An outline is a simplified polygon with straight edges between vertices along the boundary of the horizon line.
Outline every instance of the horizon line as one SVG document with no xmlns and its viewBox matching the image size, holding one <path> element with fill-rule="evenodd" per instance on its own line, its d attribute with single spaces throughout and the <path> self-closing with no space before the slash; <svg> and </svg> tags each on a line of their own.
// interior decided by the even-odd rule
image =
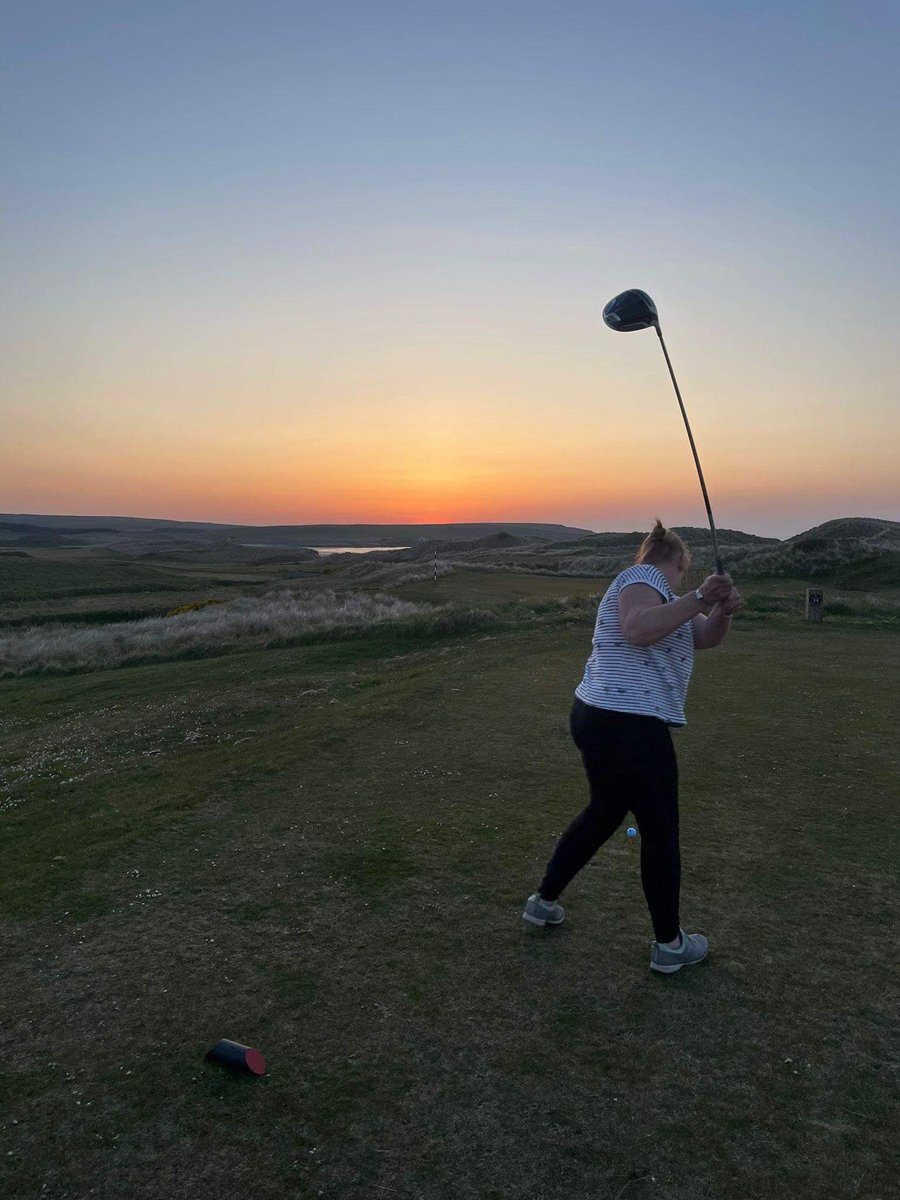
<svg viewBox="0 0 900 1200">
<path fill-rule="evenodd" d="M 57 519 L 74 520 L 147 521 L 161 524 L 196 525 L 225 529 L 236 528 L 262 530 L 276 528 L 290 529 L 312 528 L 323 529 L 352 527 L 366 529 L 398 527 L 413 528 L 432 528 L 494 526 L 543 526 L 566 529 L 593 535 L 608 533 L 641 533 L 642 530 L 591 529 L 586 526 L 571 525 L 564 521 L 511 520 L 457 521 L 390 521 L 270 522 L 266 524 L 255 524 L 237 521 L 228 522 L 166 517 L 140 516 L 105 513 L 26 513 L 0 512 L 0 520 L 11 518 L 23 521 L 29 518 L 40 520 Z M 835 521 L 868 520 L 890 524 L 899 523 L 887 517 L 853 516 L 831 517 L 797 533 L 804 533 Z M 718 532 L 728 531 L 783 541 L 799 535 L 796 533 L 781 537 L 753 533 L 749 530 L 717 525 Z M 708 526 L 681 524 L 666 527 L 672 529 L 687 529 L 708 530 Z"/>
</svg>

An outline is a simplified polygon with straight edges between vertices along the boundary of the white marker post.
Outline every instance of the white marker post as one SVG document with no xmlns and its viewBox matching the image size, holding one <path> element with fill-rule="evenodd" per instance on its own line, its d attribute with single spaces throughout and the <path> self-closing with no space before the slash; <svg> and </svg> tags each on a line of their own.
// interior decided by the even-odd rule
<svg viewBox="0 0 900 1200">
<path fill-rule="evenodd" d="M 810 588 L 806 590 L 806 620 L 810 622 L 814 622 L 818 623 L 822 622 L 824 613 L 823 597 L 823 593 L 821 589 L 816 589 Z"/>
</svg>

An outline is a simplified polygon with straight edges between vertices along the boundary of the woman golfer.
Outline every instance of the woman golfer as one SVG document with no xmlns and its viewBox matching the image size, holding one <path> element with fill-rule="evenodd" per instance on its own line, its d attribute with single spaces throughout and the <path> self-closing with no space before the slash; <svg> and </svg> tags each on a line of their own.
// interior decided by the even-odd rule
<svg viewBox="0 0 900 1200">
<path fill-rule="evenodd" d="M 618 828 L 629 810 L 633 812 L 641 835 L 641 879 L 654 930 L 650 967 L 666 974 L 706 958 L 709 943 L 702 934 L 685 934 L 679 922 L 680 867 L 677 764 L 669 727 L 685 725 L 684 704 L 696 649 L 715 647 L 723 640 L 742 601 L 728 575 L 710 575 L 696 591 L 680 597 L 675 592 L 691 559 L 683 539 L 658 523 L 644 540 L 633 565 L 615 577 L 599 605 L 592 649 L 570 713 L 570 732 L 581 754 L 590 787 L 590 802 L 561 835 L 538 891 L 527 900 L 523 917 L 534 925 L 560 924 L 566 914 L 557 899 L 568 884 Z"/>
</svg>

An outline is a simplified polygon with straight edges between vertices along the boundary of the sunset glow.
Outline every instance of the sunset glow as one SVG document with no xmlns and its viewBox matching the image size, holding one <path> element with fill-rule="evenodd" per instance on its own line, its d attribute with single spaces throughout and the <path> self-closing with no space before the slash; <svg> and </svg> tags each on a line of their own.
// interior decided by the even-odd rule
<svg viewBox="0 0 900 1200">
<path fill-rule="evenodd" d="M 658 514 L 671 525 L 706 521 L 685 434 L 654 335 L 615 336 L 601 325 L 602 303 L 627 286 L 646 287 L 658 303 L 722 526 L 783 536 L 839 515 L 900 519 L 896 240 L 888 237 L 897 185 L 883 147 L 894 137 L 883 32 L 838 9 L 823 15 L 814 41 L 798 14 L 661 6 L 649 16 L 602 4 L 458 6 L 451 13 L 387 4 L 377 23 L 366 4 L 228 7 L 164 4 L 118 19 L 114 5 L 58 10 L 52 36 L 39 15 L 20 5 L 7 38 L 8 188 L 0 511 L 111 514 L 244 523 L 550 521 L 597 529 L 643 528 Z M 848 297 L 863 297 L 871 319 L 847 320 Z M 628 94 L 627 121 L 614 111 Z"/>
</svg>

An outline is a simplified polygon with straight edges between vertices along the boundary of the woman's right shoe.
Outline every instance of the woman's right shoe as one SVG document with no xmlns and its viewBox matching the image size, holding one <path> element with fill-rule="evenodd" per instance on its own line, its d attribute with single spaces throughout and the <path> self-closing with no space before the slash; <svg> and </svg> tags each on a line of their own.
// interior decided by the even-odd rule
<svg viewBox="0 0 900 1200">
<path fill-rule="evenodd" d="M 546 902 L 536 893 L 529 897 L 522 915 L 523 919 L 537 926 L 554 925 L 559 924 L 564 920 L 565 911 L 561 905 L 556 902 Z"/>
<path fill-rule="evenodd" d="M 709 946 L 707 938 L 700 934 L 687 934 L 680 929 L 681 943 L 679 948 L 674 950 L 655 941 L 651 942 L 651 959 L 650 966 L 652 970 L 663 973 L 674 973 L 684 966 L 699 962 L 707 957 Z"/>
</svg>

